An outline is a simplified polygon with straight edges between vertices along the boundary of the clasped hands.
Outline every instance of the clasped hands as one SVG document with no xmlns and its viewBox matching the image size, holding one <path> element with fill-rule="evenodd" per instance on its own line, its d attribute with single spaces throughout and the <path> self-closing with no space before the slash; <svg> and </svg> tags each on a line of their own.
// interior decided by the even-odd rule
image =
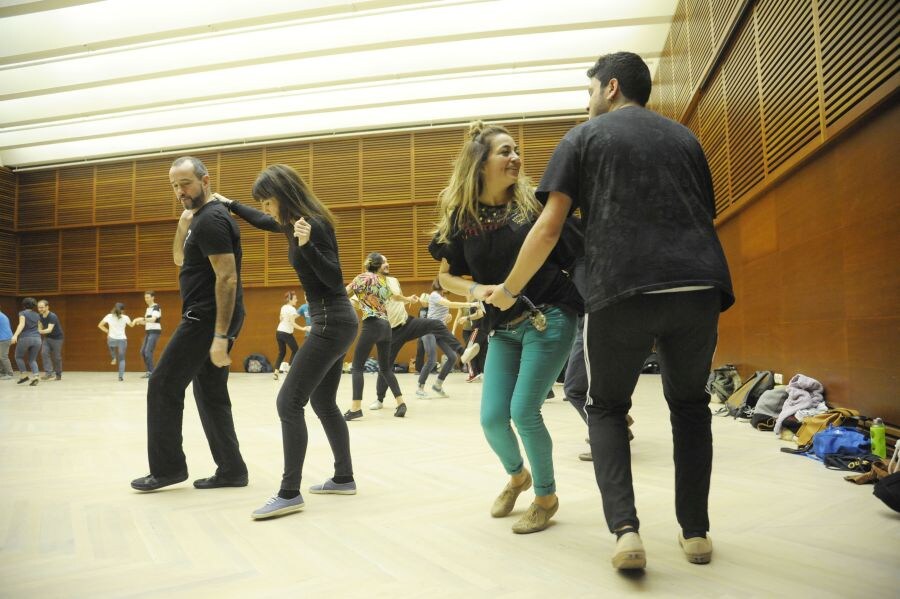
<svg viewBox="0 0 900 599">
<path fill-rule="evenodd" d="M 502 284 L 492 285 L 474 284 L 471 294 L 475 299 L 483 301 L 503 311 L 510 309 L 516 302 L 516 298 L 511 296 L 504 288 Z"/>
</svg>

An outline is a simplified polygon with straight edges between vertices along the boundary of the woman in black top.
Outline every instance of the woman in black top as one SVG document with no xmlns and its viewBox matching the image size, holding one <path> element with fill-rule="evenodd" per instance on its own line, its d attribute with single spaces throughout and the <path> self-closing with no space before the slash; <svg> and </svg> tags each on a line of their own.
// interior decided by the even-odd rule
<svg viewBox="0 0 900 599">
<path fill-rule="evenodd" d="M 284 233 L 288 241 L 288 258 L 297 273 L 308 299 L 311 319 L 311 331 L 293 361 L 277 398 L 277 407 L 282 426 L 284 457 L 284 473 L 279 492 L 251 515 L 258 520 L 301 510 L 305 506 L 299 489 L 308 440 L 308 434 L 304 417 L 304 407 L 309 401 L 322 424 L 334 455 L 335 476 L 321 484 L 310 487 L 312 493 L 356 494 L 356 486 L 353 477 L 347 425 L 335 403 L 344 357 L 356 336 L 359 323 L 345 292 L 332 213 L 315 196 L 298 174 L 289 166 L 277 164 L 269 167 L 259 175 L 252 189 L 252 196 L 260 202 L 263 212 L 216 195 L 236 214 L 255 227 L 267 231 Z"/>
<path fill-rule="evenodd" d="M 482 326 L 491 331 L 485 366 L 480 419 L 486 437 L 511 479 L 493 505 L 491 515 L 500 518 L 511 513 L 518 495 L 532 486 L 532 475 L 525 468 L 518 441 L 509 421 L 514 422 L 533 471 L 535 501 L 512 529 L 517 533 L 531 533 L 545 529 L 558 507 L 552 461 L 552 442 L 539 410 L 566 359 L 574 339 L 576 314 L 583 309 L 582 299 L 557 259 L 548 260 L 526 286 L 513 309 L 503 312 L 489 305 Z M 505 128 L 476 122 L 471 125 L 468 138 L 455 162 L 449 186 L 441 194 L 438 227 L 429 249 L 440 262 L 440 282 L 451 292 L 481 300 L 506 278 L 540 209 L 528 180 L 520 173 L 521 163 L 514 140 Z"/>
</svg>

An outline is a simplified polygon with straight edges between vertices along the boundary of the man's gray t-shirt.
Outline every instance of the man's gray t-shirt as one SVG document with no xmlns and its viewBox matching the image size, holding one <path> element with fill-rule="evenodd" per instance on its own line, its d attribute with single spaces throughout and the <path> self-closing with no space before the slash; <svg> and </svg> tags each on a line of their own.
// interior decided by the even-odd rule
<svg viewBox="0 0 900 599">
<path fill-rule="evenodd" d="M 697 139 L 686 127 L 644 108 L 628 106 L 594 118 L 572 129 L 556 148 L 537 190 L 538 199 L 545 204 L 550 192 L 562 192 L 573 200 L 572 210 L 580 208 L 585 231 L 586 287 L 584 294 L 587 312 L 595 311 L 638 294 L 674 288 L 711 286 L 720 289 L 722 310 L 735 302 L 728 267 L 714 227 L 715 205 L 711 177 L 705 156 Z"/>
</svg>

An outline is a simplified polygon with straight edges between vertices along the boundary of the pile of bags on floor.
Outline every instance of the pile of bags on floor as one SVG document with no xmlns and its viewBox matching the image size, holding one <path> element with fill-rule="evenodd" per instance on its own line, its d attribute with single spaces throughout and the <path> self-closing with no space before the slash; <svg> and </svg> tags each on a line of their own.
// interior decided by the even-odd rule
<svg viewBox="0 0 900 599">
<path fill-rule="evenodd" d="M 861 474 L 846 476 L 846 480 L 859 484 L 875 483 L 875 495 L 896 511 L 900 512 L 900 443 L 895 443 L 893 457 L 888 461 L 882 432 L 877 449 L 873 449 L 868 429 L 860 428 L 861 417 L 858 411 L 844 408 L 830 408 L 826 405 L 823 385 L 814 378 L 801 374 L 793 376 L 787 386 L 776 385 L 771 371 L 757 371 L 744 382 L 733 365 L 727 364 L 711 372 L 706 389 L 714 399 L 724 404 L 716 414 L 746 420 L 759 431 L 771 431 L 782 439 L 796 441 L 798 449 L 783 448 L 782 451 L 804 455 L 822 462 L 830 469 L 853 471 Z"/>
</svg>

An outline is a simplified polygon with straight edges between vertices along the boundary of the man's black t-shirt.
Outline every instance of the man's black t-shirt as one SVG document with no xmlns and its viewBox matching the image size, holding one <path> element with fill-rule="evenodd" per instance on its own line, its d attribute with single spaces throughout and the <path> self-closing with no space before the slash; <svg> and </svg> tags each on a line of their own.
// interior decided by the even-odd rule
<svg viewBox="0 0 900 599">
<path fill-rule="evenodd" d="M 533 222 L 507 212 L 506 206 L 493 206 L 478 204 L 478 210 L 481 229 L 473 225 L 451 233 L 448 243 L 442 244 L 433 239 L 428 248 L 435 260 L 446 259 L 449 265 L 449 273 L 456 276 L 471 275 L 474 282 L 482 284 L 501 284 L 511 270 Z M 583 313 L 583 302 L 570 278 L 554 253 L 550 258 L 542 265 L 521 292 L 535 305 L 547 304 L 562 307 L 578 314 Z M 486 305 L 485 329 L 489 330 L 493 326 L 507 322 L 522 314 L 528 307 L 520 297 L 512 308 L 506 311 L 501 311 L 490 305 Z"/>
<path fill-rule="evenodd" d="M 58 340 L 64 337 L 61 325 L 57 315 L 52 312 L 48 312 L 47 316 L 39 316 L 41 327 L 45 329 L 52 323 L 54 326 L 53 331 L 45 336 L 48 338 Z"/>
<path fill-rule="evenodd" d="M 191 221 L 183 247 L 184 257 L 179 276 L 179 282 L 182 299 L 182 311 L 203 318 L 215 317 L 216 311 L 215 283 L 216 276 L 208 257 L 219 254 L 234 254 L 238 278 L 232 326 L 241 320 L 244 311 L 242 300 L 242 288 L 240 276 L 242 253 L 240 241 L 240 231 L 237 224 L 230 216 L 227 209 L 217 199 L 208 202 L 195 212 Z"/>
<path fill-rule="evenodd" d="M 591 119 L 568 132 L 554 152 L 537 191 L 538 200 L 545 203 L 550 192 L 562 192 L 573 200 L 572 209 L 580 208 L 585 231 L 586 277 L 586 311 L 595 311 L 637 294 L 674 288 L 711 286 L 720 289 L 722 310 L 735 302 L 728 267 L 714 227 L 715 206 L 711 177 L 705 156 L 697 139 L 686 127 L 644 108 L 627 106 Z"/>
</svg>

